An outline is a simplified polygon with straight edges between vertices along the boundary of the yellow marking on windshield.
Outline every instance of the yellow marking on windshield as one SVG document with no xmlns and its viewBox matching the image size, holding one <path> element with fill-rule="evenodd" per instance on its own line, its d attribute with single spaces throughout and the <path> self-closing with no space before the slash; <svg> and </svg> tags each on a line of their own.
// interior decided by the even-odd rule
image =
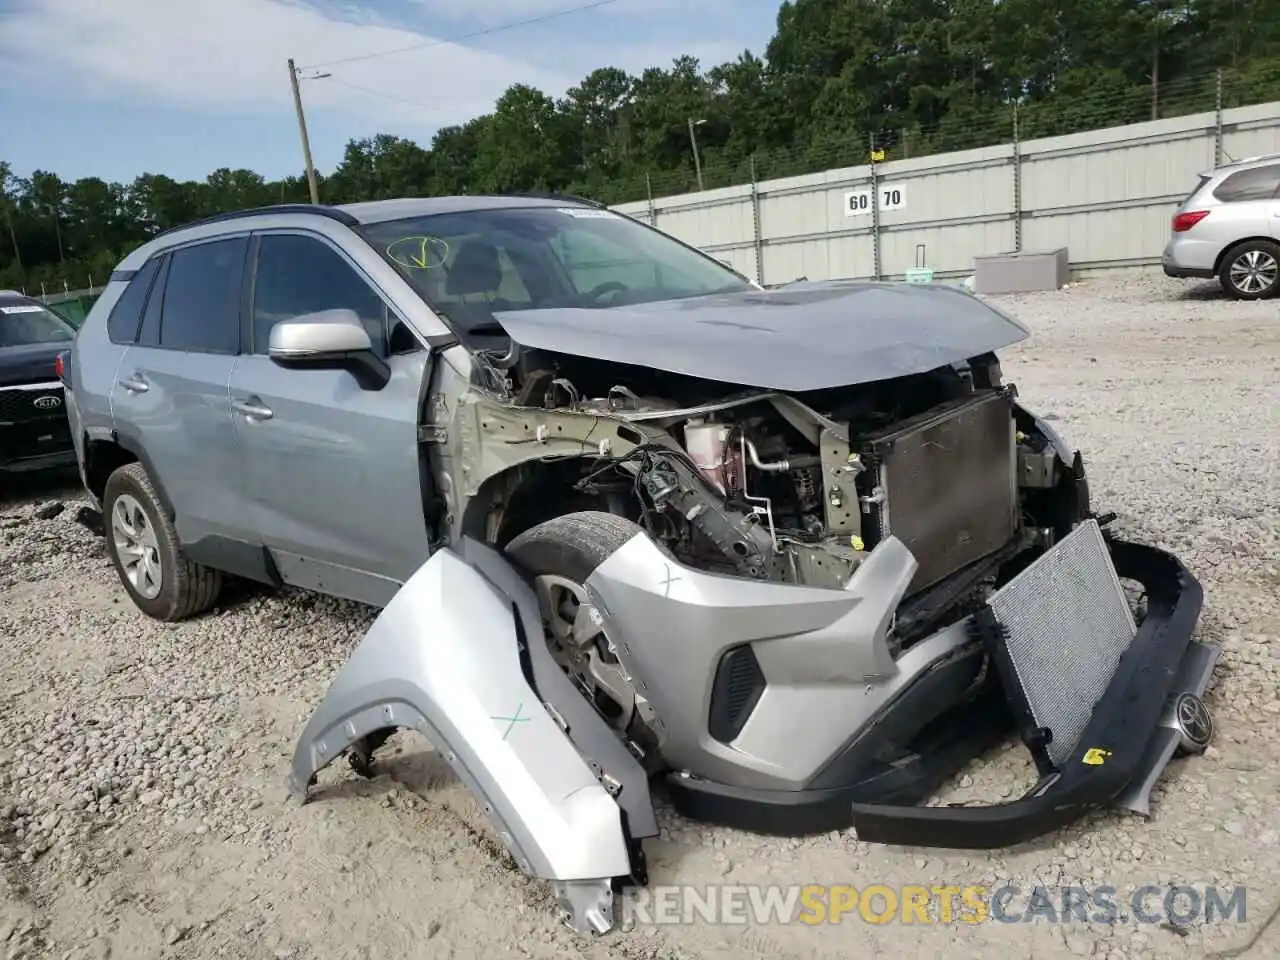
<svg viewBox="0 0 1280 960">
<path fill-rule="evenodd" d="M 395 240 L 386 247 L 386 253 L 395 262 L 410 269 L 428 270 L 443 266 L 448 256 L 449 250 L 448 243 L 436 237 L 422 236 L 411 236 Z"/>
</svg>

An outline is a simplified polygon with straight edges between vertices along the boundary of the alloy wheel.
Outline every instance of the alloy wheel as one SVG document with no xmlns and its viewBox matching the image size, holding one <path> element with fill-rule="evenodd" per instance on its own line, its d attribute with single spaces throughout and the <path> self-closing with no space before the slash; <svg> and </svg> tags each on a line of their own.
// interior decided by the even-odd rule
<svg viewBox="0 0 1280 960">
<path fill-rule="evenodd" d="M 1275 286 L 1280 275 L 1280 264 L 1277 259 L 1265 250 L 1252 249 L 1244 252 L 1233 261 L 1229 272 L 1230 282 L 1235 289 L 1244 294 L 1255 296 L 1263 293 Z"/>
<path fill-rule="evenodd" d="M 140 502 L 130 494 L 122 494 L 115 500 L 111 515 L 111 532 L 116 553 L 125 576 L 132 588 L 144 599 L 150 600 L 158 596 L 163 584 L 162 566 L 159 556 L 157 535 Z"/>
</svg>

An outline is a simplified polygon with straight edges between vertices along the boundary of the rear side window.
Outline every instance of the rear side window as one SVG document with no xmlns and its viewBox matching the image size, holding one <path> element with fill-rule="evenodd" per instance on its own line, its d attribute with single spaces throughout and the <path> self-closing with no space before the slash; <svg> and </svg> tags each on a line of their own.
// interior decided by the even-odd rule
<svg viewBox="0 0 1280 960">
<path fill-rule="evenodd" d="M 159 265 L 159 259 L 152 259 L 145 264 L 128 283 L 108 317 L 107 323 L 108 337 L 114 344 L 131 344 L 137 341 L 144 306 L 148 292 L 152 285 Z"/>
<path fill-rule="evenodd" d="M 248 236 L 200 244 L 175 250 L 170 255 L 161 308 L 159 342 L 161 347 L 196 352 L 222 354 L 234 353 L 237 349 L 242 280 L 248 244 Z"/>
<path fill-rule="evenodd" d="M 147 346 L 159 346 L 161 309 L 170 260 L 169 254 L 161 258 L 159 268 L 144 310 L 138 343 Z"/>
<path fill-rule="evenodd" d="M 1241 171 L 1229 175 L 1214 191 L 1215 198 L 1223 202 L 1245 202 L 1271 199 L 1280 195 L 1280 163 Z"/>
</svg>

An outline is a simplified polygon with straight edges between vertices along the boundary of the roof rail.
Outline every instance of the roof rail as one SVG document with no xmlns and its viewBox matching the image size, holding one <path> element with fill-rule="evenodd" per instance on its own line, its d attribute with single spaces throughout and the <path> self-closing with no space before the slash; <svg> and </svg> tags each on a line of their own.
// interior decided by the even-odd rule
<svg viewBox="0 0 1280 960">
<path fill-rule="evenodd" d="M 299 203 L 285 203 L 260 207 L 224 212 L 173 227 L 156 234 L 152 239 L 166 236 L 176 232 L 210 224 L 263 215 L 280 214 L 306 214 L 322 216 L 335 220 L 348 226 L 356 226 L 360 222 L 349 213 L 336 207 L 321 204 Z"/>
</svg>

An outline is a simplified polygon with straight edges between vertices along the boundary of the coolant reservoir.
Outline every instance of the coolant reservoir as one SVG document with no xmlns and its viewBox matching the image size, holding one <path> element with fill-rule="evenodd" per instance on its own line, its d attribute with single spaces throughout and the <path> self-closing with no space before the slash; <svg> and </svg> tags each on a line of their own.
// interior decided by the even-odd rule
<svg viewBox="0 0 1280 960">
<path fill-rule="evenodd" d="M 686 451 L 698 468 L 704 478 L 723 494 L 727 493 L 726 470 L 728 465 L 727 452 L 730 427 L 720 423 L 710 423 L 700 420 L 689 420 L 684 429 Z"/>
</svg>

